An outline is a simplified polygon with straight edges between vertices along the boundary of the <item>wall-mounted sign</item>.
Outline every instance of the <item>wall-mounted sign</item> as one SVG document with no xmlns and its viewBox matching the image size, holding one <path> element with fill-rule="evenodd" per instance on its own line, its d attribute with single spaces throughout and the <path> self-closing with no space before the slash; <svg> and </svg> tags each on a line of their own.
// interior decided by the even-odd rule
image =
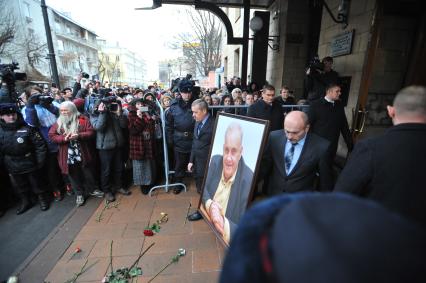
<svg viewBox="0 0 426 283">
<path fill-rule="evenodd" d="M 331 56 L 333 57 L 350 54 L 351 52 L 354 33 L 354 30 L 351 30 L 338 35 L 333 38 L 331 42 Z"/>
</svg>

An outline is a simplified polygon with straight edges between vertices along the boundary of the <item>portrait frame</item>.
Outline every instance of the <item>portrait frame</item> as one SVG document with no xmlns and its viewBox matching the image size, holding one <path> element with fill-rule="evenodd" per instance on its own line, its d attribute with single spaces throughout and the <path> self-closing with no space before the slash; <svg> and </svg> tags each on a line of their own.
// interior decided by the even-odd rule
<svg viewBox="0 0 426 283">
<path fill-rule="evenodd" d="M 269 121 L 243 116 L 219 112 L 216 117 L 207 165 L 204 174 L 201 196 L 199 200 L 198 209 L 206 222 L 219 240 L 225 247 L 229 247 L 229 241 L 233 234 L 242 215 L 251 203 L 256 185 L 257 176 L 260 168 L 261 158 L 266 144 L 269 131 Z M 220 192 L 225 192 L 229 192 L 227 196 L 227 204 L 225 213 L 221 210 L 227 233 L 222 234 L 215 226 L 214 221 L 211 219 L 209 211 L 215 211 L 206 209 L 206 204 L 210 209 L 213 202 L 217 203 L 215 197 L 219 199 L 224 196 Z M 239 140 L 242 147 L 238 162 L 235 162 L 238 158 L 233 159 L 231 150 L 228 150 L 229 146 L 225 146 L 225 137 L 228 136 L 228 140 L 227 144 L 230 144 L 231 136 Z M 232 185 L 223 191 L 225 185 L 226 187 L 225 177 L 228 171 Z M 215 192 L 218 188 L 222 188 L 217 196 Z"/>
</svg>

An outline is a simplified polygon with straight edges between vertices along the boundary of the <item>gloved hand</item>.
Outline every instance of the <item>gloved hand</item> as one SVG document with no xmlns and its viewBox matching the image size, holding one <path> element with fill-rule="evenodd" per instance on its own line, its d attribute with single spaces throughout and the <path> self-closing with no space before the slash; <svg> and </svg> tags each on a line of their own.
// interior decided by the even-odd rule
<svg viewBox="0 0 426 283">
<path fill-rule="evenodd" d="M 31 107 L 30 108 L 34 107 L 34 105 L 39 103 L 39 97 L 43 94 L 33 94 L 35 95 L 31 95 L 28 99 L 27 103 L 27 107 Z"/>
</svg>

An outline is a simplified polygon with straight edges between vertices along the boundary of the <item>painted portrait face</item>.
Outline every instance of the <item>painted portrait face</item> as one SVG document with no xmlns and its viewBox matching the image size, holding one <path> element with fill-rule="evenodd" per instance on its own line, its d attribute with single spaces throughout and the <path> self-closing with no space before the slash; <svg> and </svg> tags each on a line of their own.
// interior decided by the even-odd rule
<svg viewBox="0 0 426 283">
<path fill-rule="evenodd" d="M 238 167 L 239 162 L 241 158 L 243 149 L 241 133 L 238 131 L 234 131 L 232 132 L 228 132 L 225 138 L 225 142 L 223 148 L 223 175 L 226 181 L 230 179 L 234 174 Z"/>
</svg>

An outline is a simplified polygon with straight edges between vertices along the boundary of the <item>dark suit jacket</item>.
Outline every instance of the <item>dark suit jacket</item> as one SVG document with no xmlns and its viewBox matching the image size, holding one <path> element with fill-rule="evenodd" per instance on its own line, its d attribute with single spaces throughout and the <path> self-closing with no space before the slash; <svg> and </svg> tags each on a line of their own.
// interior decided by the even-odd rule
<svg viewBox="0 0 426 283">
<path fill-rule="evenodd" d="M 358 142 L 345 167 L 338 179 L 335 187 L 336 191 L 348 192 L 375 200 L 392 210 L 426 224 L 426 124 L 400 124 L 387 130 L 384 135 L 376 138 L 362 140 Z"/>
<path fill-rule="evenodd" d="M 247 114 L 248 117 L 251 117 L 270 121 L 270 125 L 269 130 L 272 131 L 280 129 L 283 129 L 284 111 L 281 105 L 278 101 L 274 100 L 272 105 L 267 104 L 261 99 L 260 99 L 248 107 Z"/>
<path fill-rule="evenodd" d="M 330 141 L 330 154 L 333 159 L 337 150 L 338 142 L 341 132 L 349 150 L 352 150 L 353 144 L 352 139 L 344 109 L 344 108 L 340 101 L 337 101 L 333 104 L 326 101 L 324 97 L 315 101 L 310 105 L 308 114 L 311 127 L 311 132 L 316 134 Z"/>
<path fill-rule="evenodd" d="M 278 130 L 270 133 L 268 144 L 262 160 L 262 173 L 263 177 L 269 178 L 269 183 L 268 194 L 273 195 L 285 192 L 290 193 L 302 191 L 310 191 L 314 190 L 314 185 L 317 173 L 319 173 L 320 179 L 318 191 L 331 191 L 333 184 L 331 170 L 329 162 L 328 148 L 330 144 L 328 141 L 312 133 L 308 133 L 300 156 L 293 170 L 287 175 L 285 168 L 284 158 L 285 146 L 287 139 L 283 130 Z"/>
<path fill-rule="evenodd" d="M 197 132 L 199 122 L 195 123 L 194 133 L 194 137 L 192 142 L 192 146 L 190 158 L 190 162 L 194 164 L 194 177 L 202 177 L 205 171 L 205 167 L 207 163 L 212 137 L 214 122 L 214 118 L 210 115 L 201 129 L 199 136 Z"/>
<path fill-rule="evenodd" d="M 225 217 L 229 220 L 231 236 L 232 238 L 233 233 L 237 227 L 239 220 L 244 213 L 246 209 L 253 179 L 253 172 L 245 163 L 242 156 L 241 158 L 238 167 L 234 182 L 232 186 Z M 213 199 L 221 178 L 223 169 L 223 156 L 219 155 L 214 155 L 211 159 L 202 197 L 204 203 L 209 199 Z"/>
</svg>

